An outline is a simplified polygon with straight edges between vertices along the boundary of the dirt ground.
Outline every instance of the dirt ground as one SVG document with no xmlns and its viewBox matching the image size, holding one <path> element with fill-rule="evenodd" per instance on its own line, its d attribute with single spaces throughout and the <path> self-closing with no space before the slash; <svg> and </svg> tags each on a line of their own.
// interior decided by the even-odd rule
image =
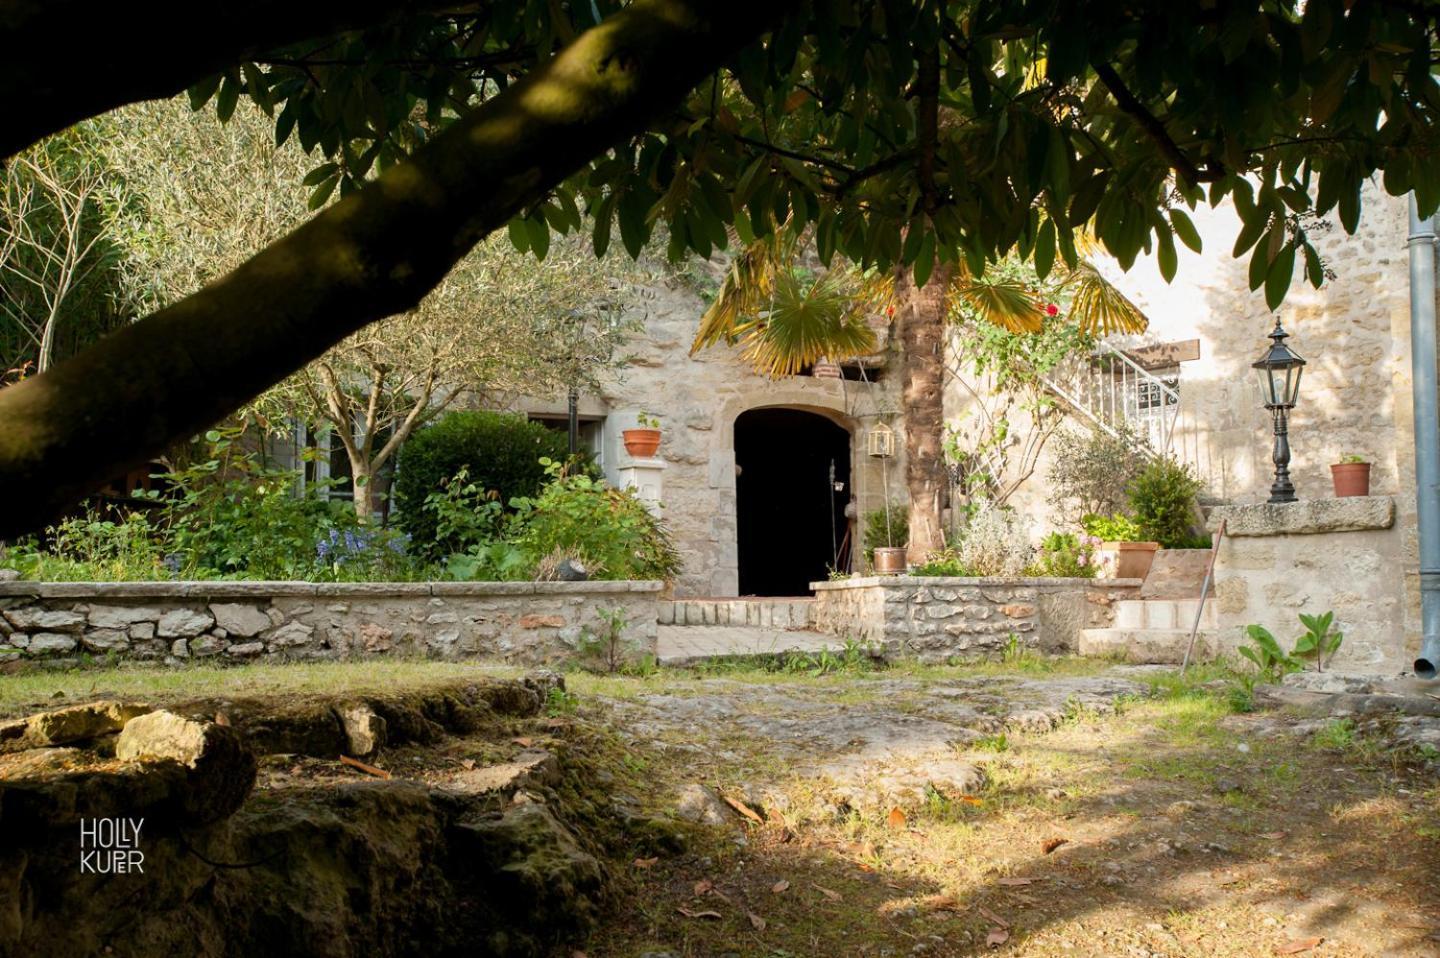
<svg viewBox="0 0 1440 958">
<path fill-rule="evenodd" d="M 1169 670 L 1062 659 L 1031 659 L 967 667 L 876 666 L 843 656 L 799 656 L 787 661 L 609 676 L 569 673 L 567 693 L 552 693 L 544 715 L 493 743 L 465 738 L 383 751 L 372 760 L 401 780 L 441 787 L 510 759 L 510 751 L 564 740 L 585 754 L 615 821 L 691 820 L 676 832 L 688 840 L 638 847 L 610 862 L 612 890 L 596 930 L 555 953 L 558 958 L 807 958 L 928 955 L 1103 956 L 1440 956 L 1440 752 L 1416 735 L 1416 720 L 1361 714 L 1310 714 L 1260 707 L 1220 668 L 1181 681 Z M 398 662 L 18 675 L 0 678 L 0 716 L 112 694 L 162 703 L 198 695 L 306 698 L 362 688 L 406 689 L 497 672 L 469 666 Z M 329 760 L 279 758 L 262 763 L 261 791 L 366 776 Z M 1440 742 L 1440 716 L 1418 730 Z"/>
<path fill-rule="evenodd" d="M 727 956 L 972 955 L 1077 956 L 1440 955 L 1440 798 L 1433 765 L 1388 740 L 1382 723 L 1233 710 L 1248 704 L 1218 681 L 1205 689 L 1161 671 L 1032 661 L 1017 668 L 903 670 L 824 675 L 749 673 L 571 681 L 580 720 L 612 729 L 625 750 L 630 789 L 617 795 L 652 812 L 674 809 L 714 821 L 713 840 L 678 856 L 636 859 L 625 872 L 626 888 L 607 923 L 576 956 Z M 699 785 L 752 813 L 706 808 Z"/>
</svg>

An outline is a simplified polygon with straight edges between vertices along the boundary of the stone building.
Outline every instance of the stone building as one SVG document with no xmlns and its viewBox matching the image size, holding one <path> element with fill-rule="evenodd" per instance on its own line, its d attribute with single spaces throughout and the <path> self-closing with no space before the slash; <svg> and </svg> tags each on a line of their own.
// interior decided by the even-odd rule
<svg viewBox="0 0 1440 958">
<path fill-rule="evenodd" d="M 604 394 L 581 399 L 585 436 L 611 478 L 658 500 L 684 554 L 686 567 L 675 588 L 677 596 L 801 595 L 830 568 L 862 569 L 859 516 L 905 497 L 898 363 L 893 353 L 844 368 L 840 378 L 800 376 L 774 381 L 753 373 L 733 349 L 715 348 L 690 356 L 689 346 L 705 304 L 693 283 L 674 280 L 654 288 L 629 363 Z M 1399 668 L 1419 644 L 1405 201 L 1370 190 L 1358 234 L 1322 226 L 1313 234 L 1332 277 L 1317 291 L 1298 277 L 1279 313 L 1295 347 L 1309 361 L 1292 421 L 1293 474 L 1303 510 L 1314 507 L 1323 513 L 1265 519 L 1263 508 L 1231 522 L 1240 531 L 1223 545 L 1217 570 L 1216 628 L 1232 646 L 1248 621 L 1264 624 L 1285 638 L 1297 630 L 1296 612 L 1334 610 L 1349 638 L 1339 665 L 1376 670 Z M 1264 502 L 1272 477 L 1269 416 L 1261 406 L 1250 365 L 1261 354 L 1275 316 L 1246 281 L 1246 265 L 1229 254 L 1239 224 L 1231 208 L 1195 212 L 1206 252 L 1197 255 L 1181 247 L 1178 276 L 1167 285 L 1153 260 L 1143 259 L 1126 273 L 1110 262 L 1097 264 L 1150 318 L 1147 333 L 1106 343 L 1138 371 L 1118 378 L 1110 404 L 1128 411 L 1203 478 L 1206 504 L 1224 508 Z M 1328 465 L 1356 454 L 1372 462 L 1372 493 L 1386 501 L 1334 512 Z M 1036 535 L 1056 525 L 1045 482 L 1053 453 L 1046 448 L 1008 502 L 1031 517 Z M 665 436 L 657 459 L 637 461 L 626 455 L 619 435 L 644 413 L 660 418 Z M 1070 400 L 1065 429 L 1103 429 L 1104 412 Z M 947 394 L 947 419 L 958 426 L 969 413 L 964 385 L 953 380 Z M 894 456 L 869 456 L 869 434 L 882 424 L 895 430 Z M 522 407 L 534 417 L 561 420 L 565 402 L 532 401 Z"/>
</svg>

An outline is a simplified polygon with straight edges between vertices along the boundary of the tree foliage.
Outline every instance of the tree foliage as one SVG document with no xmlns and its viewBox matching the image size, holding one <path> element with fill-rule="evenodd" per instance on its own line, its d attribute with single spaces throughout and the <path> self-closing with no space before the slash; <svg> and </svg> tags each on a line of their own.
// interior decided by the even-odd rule
<svg viewBox="0 0 1440 958">
<path fill-rule="evenodd" d="M 0 473 L 11 498 L 71 496 L 102 471 L 233 407 L 368 323 L 411 306 L 482 236 L 508 222 L 511 242 L 544 258 L 555 234 L 586 229 L 600 252 L 617 239 L 634 256 L 661 229 L 673 256 L 711 254 L 735 233 L 745 243 L 788 222 L 812 230 L 823 261 L 840 254 L 863 269 L 903 266 L 918 285 L 962 262 L 973 276 L 1012 252 L 1033 259 L 1042 278 L 1058 263 L 1078 267 L 1077 235 L 1087 228 L 1124 267 L 1151 251 L 1167 277 L 1177 269 L 1177 244 L 1199 246 L 1189 209 L 1232 201 L 1243 222 L 1232 252 L 1250 258 L 1249 283 L 1278 304 L 1298 269 L 1317 284 L 1324 269 L 1309 240 L 1307 214 L 1335 214 L 1349 232 L 1359 225 L 1361 185 L 1378 172 L 1392 195 L 1414 190 L 1424 215 L 1440 207 L 1440 168 L 1436 164 L 1436 5 L 1377 0 L 1235 0 L 1224 2 L 1097 4 L 1074 0 L 779 0 L 643 0 L 560 5 L 534 0 L 504 0 L 474 7 L 315 4 L 270 27 L 220 2 L 212 16 L 235 20 L 230 31 L 197 31 L 181 57 L 107 74 L 103 98 L 61 83 L 36 97 L 63 122 L 191 80 L 210 62 L 218 69 L 191 87 L 192 100 L 230 118 L 245 97 L 275 117 L 277 138 L 320 150 L 314 202 L 351 195 L 243 267 L 244 280 L 218 284 L 168 308 L 84 360 L 0 394 Z M 158 371 L 239 310 L 252 317 L 194 377 L 232 381 L 233 388 L 196 403 L 190 376 L 166 384 Z M 37 14 L 3 22 L 9 46 L 24 50 L 27 28 L 41 50 L 55 28 Z M 115 18 L 76 19 L 71 44 L 89 51 Z M 125 393 L 100 405 L 68 396 L 75 381 Z M 13 72 L 39 69 L 28 54 L 0 69 L 0 90 L 17 88 Z M 117 370 L 148 354 L 140 387 L 126 392 Z"/>
</svg>

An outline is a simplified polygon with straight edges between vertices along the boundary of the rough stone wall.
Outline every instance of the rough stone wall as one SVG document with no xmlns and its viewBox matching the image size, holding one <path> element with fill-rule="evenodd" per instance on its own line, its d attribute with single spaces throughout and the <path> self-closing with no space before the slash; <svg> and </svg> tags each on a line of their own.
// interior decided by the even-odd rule
<svg viewBox="0 0 1440 958">
<path fill-rule="evenodd" d="M 865 431 L 882 418 L 897 431 L 897 448 L 903 451 L 903 435 L 898 435 L 898 402 L 889 378 L 878 384 L 801 376 L 775 381 L 755 373 L 734 348 L 718 346 L 690 356 L 689 348 L 706 305 L 690 281 L 661 278 L 644 291 L 643 329 L 625 348 L 626 364 L 599 397 L 586 397 L 579 408 L 582 416 L 605 417 L 601 453 L 609 477 L 627 460 L 620 433 L 634 425 L 642 412 L 659 418 L 664 437 L 657 456 L 664 461 L 662 511 L 684 559 L 684 569 L 674 585 L 677 596 L 735 596 L 738 592 L 737 514 L 733 423 L 740 414 L 750 409 L 781 406 L 816 412 L 851 432 L 852 490 L 859 514 L 884 506 L 881 460 L 869 458 L 863 447 Z M 889 460 L 888 481 L 893 499 L 904 500 L 904 454 Z M 529 401 L 522 404 L 527 411 L 559 415 L 565 410 L 562 396 L 550 405 Z M 783 546 L 784 530 L 777 530 L 777 543 Z"/>
<path fill-rule="evenodd" d="M 1396 575 L 1377 584 L 1404 612 L 1396 621 L 1412 647 L 1419 647 L 1419 620 L 1410 352 L 1406 201 L 1367 187 L 1359 230 L 1351 237 L 1336 223 L 1310 234 L 1333 276 L 1317 291 L 1305 280 L 1300 266 L 1279 314 L 1295 348 L 1308 361 L 1291 424 L 1292 476 L 1302 501 L 1333 497 L 1329 466 L 1348 453 L 1372 460 L 1372 492 L 1397 498 Z M 1246 260 L 1229 256 L 1240 222 L 1228 202 L 1215 210 L 1200 208 L 1191 213 L 1205 248 L 1199 255 L 1179 246 L 1179 266 L 1174 282 L 1166 284 L 1153 257 L 1141 257 L 1128 273 L 1103 256 L 1096 264 L 1151 320 L 1147 334 L 1116 342 L 1120 346 L 1199 339 L 1200 359 L 1182 363 L 1177 453 L 1197 469 L 1211 498 L 1230 503 L 1254 503 L 1267 499 L 1272 478 L 1270 418 L 1260 404 L 1251 364 L 1261 354 L 1274 319 L 1261 291 L 1249 291 Z M 1054 521 L 1045 478 L 1054 459 L 1047 451 L 1033 476 L 1010 501 L 1033 518 L 1037 534 Z M 946 415 L 961 416 L 968 405 L 962 386 L 951 385 Z M 1085 427 L 1072 417 L 1072 428 Z"/>
<path fill-rule="evenodd" d="M 1229 529 L 1216 560 L 1216 623 L 1226 646 L 1240 642 L 1245 625 L 1258 624 L 1270 630 L 1287 650 L 1304 630 L 1297 614 L 1318 614 L 1332 610 L 1346 638 L 1332 665 L 1337 672 L 1392 673 L 1409 667 L 1413 649 L 1406 637 L 1404 581 L 1408 561 L 1405 531 L 1396 524 L 1396 507 L 1390 496 L 1347 499 L 1312 500 L 1282 505 L 1254 505 L 1217 508 L 1210 517 L 1212 530 L 1223 517 Z"/>
<path fill-rule="evenodd" d="M 83 655 L 179 665 L 190 661 L 321 660 L 407 654 L 443 658 L 471 658 L 526 665 L 547 664 L 574 657 L 583 634 L 602 632 L 598 611 L 625 608 L 628 621 L 625 639 L 633 650 L 654 652 L 659 582 L 507 583 L 338 583 L 334 584 L 239 582 L 87 583 L 4 582 L 0 584 L 0 661 L 23 659 L 58 664 L 74 663 Z"/>
<path fill-rule="evenodd" d="M 816 591 L 815 621 L 817 630 L 882 646 L 885 653 L 934 662 L 1001 651 L 1014 634 L 1025 649 L 1049 653 L 1074 651 L 1080 629 L 1108 626 L 1113 618 L 1112 601 L 1132 595 L 1141 583 L 1137 580 L 1108 580 L 1040 578 L 964 578 L 897 576 L 861 578 L 814 584 Z"/>
</svg>

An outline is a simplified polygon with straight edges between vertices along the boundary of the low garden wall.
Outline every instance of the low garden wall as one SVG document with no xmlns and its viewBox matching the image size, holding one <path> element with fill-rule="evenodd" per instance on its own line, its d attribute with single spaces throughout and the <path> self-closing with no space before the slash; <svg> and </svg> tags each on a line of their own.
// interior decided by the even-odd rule
<svg viewBox="0 0 1440 958">
<path fill-rule="evenodd" d="M 0 662 L 24 659 L 63 665 L 85 657 L 170 663 L 292 659 L 323 660 L 399 654 L 451 659 L 474 658 L 524 665 L 550 664 L 574 656 L 587 630 L 596 636 L 606 630 L 596 613 L 619 608 L 626 611 L 625 641 L 631 650 L 655 651 L 657 602 L 663 584 L 651 581 L 335 583 L 225 581 L 99 583 L 0 581 Z"/>
<path fill-rule="evenodd" d="M 877 576 L 811 583 L 816 594 L 815 627 L 821 631 L 881 646 L 887 655 L 913 656 L 928 662 L 1003 650 L 1013 634 L 1024 648 L 1049 653 L 1075 651 L 1081 629 L 1107 627 L 1113 622 L 1112 602 L 1137 596 L 1140 579 L 919 577 L 915 576 Z"/>
<path fill-rule="evenodd" d="M 1245 625 L 1262 624 L 1289 650 L 1303 629 L 1297 614 L 1333 611 L 1346 638 L 1333 663 L 1334 670 L 1364 673 L 1392 673 L 1408 668 L 1418 645 L 1418 582 L 1412 533 L 1396 523 L 1396 504 L 1390 496 L 1367 496 L 1216 507 L 1208 515 L 1208 527 L 1213 533 L 1224 519 L 1227 530 L 1215 563 L 1215 600 L 1219 630 L 1227 652 L 1243 640 Z"/>
</svg>

